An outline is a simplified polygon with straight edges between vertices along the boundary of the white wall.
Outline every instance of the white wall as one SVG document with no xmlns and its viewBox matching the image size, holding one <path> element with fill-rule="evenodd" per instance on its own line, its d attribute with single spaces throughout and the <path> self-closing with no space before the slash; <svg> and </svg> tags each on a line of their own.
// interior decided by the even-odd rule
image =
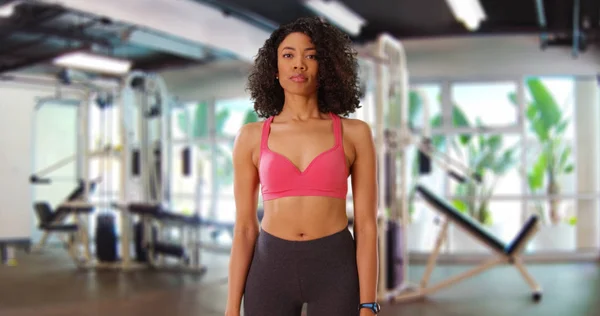
<svg viewBox="0 0 600 316">
<path fill-rule="evenodd" d="M 162 72 L 161 75 L 164 79 L 171 94 L 178 97 L 182 101 L 195 101 L 213 99 L 211 98 L 222 99 L 235 98 L 245 95 L 245 92 L 248 74 L 251 64 L 243 61 L 221 61 L 207 65 L 203 65 L 166 71 Z"/>
<path fill-rule="evenodd" d="M 0 240 L 25 239 L 30 239 L 37 224 L 32 206 L 33 200 L 33 187 L 29 182 L 29 178 L 32 172 L 34 163 L 33 148 L 33 109 L 39 97 L 54 96 L 54 90 L 7 82 L 1 82 L 0 87 L 0 111 L 5 114 L 0 116 L 0 125 L 5 131 L 0 138 L 0 146 L 2 150 L 0 157 L 0 217 Z M 38 134 L 40 147 L 38 162 L 46 162 L 61 154 L 62 150 L 73 153 L 68 149 L 74 146 L 70 140 L 74 135 L 68 136 L 64 133 L 70 131 L 71 122 L 58 111 L 48 111 L 40 121 L 43 127 L 55 127 Z M 46 192 L 40 197 L 55 200 L 60 196 L 64 197 L 64 191 L 74 189 L 71 184 L 69 189 L 62 190 L 56 184 L 53 189 L 45 188 Z M 63 175 L 68 175 L 69 171 L 63 171 Z"/>
<path fill-rule="evenodd" d="M 404 41 L 411 80 L 438 78 L 482 79 L 526 75 L 596 75 L 600 70 L 600 55 L 597 50 L 591 49 L 587 52 L 574 59 L 569 48 L 549 48 L 541 51 L 539 38 L 535 36 L 494 36 L 492 37 L 460 37 L 441 39 L 428 39 Z"/>
<path fill-rule="evenodd" d="M 539 46 L 539 39 L 535 36 L 494 36 L 492 37 L 459 37 L 440 39 L 427 39 L 403 41 L 407 54 L 408 67 L 411 81 L 416 81 L 446 78 L 467 79 L 489 79 L 510 77 L 514 78 L 523 75 L 596 75 L 600 70 L 600 53 L 596 50 L 590 50 L 574 59 L 569 48 L 552 48 L 542 51 Z M 243 62 L 221 62 L 214 65 L 205 65 L 184 69 L 173 70 L 162 73 L 171 92 L 186 101 L 212 98 L 227 98 L 244 96 L 250 64 Z"/>
<path fill-rule="evenodd" d="M 32 172 L 38 172 L 70 156 L 74 156 L 77 152 L 77 137 L 78 133 L 77 114 L 77 107 L 59 102 L 53 101 L 45 104 L 36 114 L 33 144 L 32 148 L 33 162 Z M 76 160 L 72 160 L 71 162 L 55 170 L 48 175 L 53 183 L 47 185 L 43 184 L 32 186 L 32 202 L 47 201 L 54 210 L 77 186 Z M 33 222 L 32 241 L 38 241 L 43 233 L 37 229 L 38 222 L 36 217 Z"/>
</svg>

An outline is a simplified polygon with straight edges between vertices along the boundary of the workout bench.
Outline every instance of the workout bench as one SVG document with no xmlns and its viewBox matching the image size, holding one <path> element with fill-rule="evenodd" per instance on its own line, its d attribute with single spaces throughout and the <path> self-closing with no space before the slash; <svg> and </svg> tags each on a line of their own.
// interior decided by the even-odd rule
<svg viewBox="0 0 600 316">
<path fill-rule="evenodd" d="M 497 266 L 503 264 L 511 264 L 515 266 L 532 290 L 532 297 L 535 302 L 541 300 L 542 290 L 532 277 L 527 271 L 520 256 L 525 246 L 538 230 L 539 224 L 539 218 L 534 215 L 530 217 L 517 235 L 510 243 L 506 244 L 488 232 L 478 223 L 471 218 L 461 213 L 451 205 L 440 198 L 423 186 L 419 185 L 415 189 L 431 206 L 445 217 L 442 228 L 437 237 L 435 247 L 428 260 L 426 268 L 419 287 L 413 292 L 403 293 L 390 298 L 394 301 L 398 301 L 426 296 Z M 489 260 L 467 271 L 432 286 L 428 285 L 430 276 L 435 266 L 438 255 L 445 240 L 447 229 L 451 222 L 488 247 L 496 254 L 495 258 Z"/>
<path fill-rule="evenodd" d="M 179 259 L 179 265 L 174 267 L 188 272 L 205 273 L 207 268 L 199 263 L 199 249 L 200 237 L 199 229 L 203 223 L 199 216 L 195 215 L 185 215 L 172 212 L 164 209 L 159 205 L 144 203 L 131 203 L 126 207 L 129 212 L 140 216 L 142 225 L 139 232 L 142 236 L 136 236 L 139 240 L 142 250 L 147 252 L 146 257 L 151 266 L 158 268 L 172 268 L 165 265 L 164 261 L 159 263 L 155 257 L 156 255 L 173 257 Z M 174 227 L 180 230 L 182 239 L 180 243 L 165 242 L 161 240 L 161 228 Z"/>
<path fill-rule="evenodd" d="M 78 264 L 81 264 L 80 259 L 77 253 L 77 245 L 81 241 L 79 237 L 81 233 L 80 226 L 77 224 L 66 224 L 62 222 L 70 215 L 84 214 L 88 215 L 93 211 L 93 207 L 79 207 L 75 208 L 65 207 L 60 207 L 55 211 L 53 211 L 48 202 L 36 202 L 34 206 L 39 225 L 38 228 L 44 232 L 42 239 L 35 249 L 36 250 L 40 250 L 45 244 L 51 233 L 63 235 L 64 239 L 59 237 L 64 243 L 72 259 Z"/>
</svg>

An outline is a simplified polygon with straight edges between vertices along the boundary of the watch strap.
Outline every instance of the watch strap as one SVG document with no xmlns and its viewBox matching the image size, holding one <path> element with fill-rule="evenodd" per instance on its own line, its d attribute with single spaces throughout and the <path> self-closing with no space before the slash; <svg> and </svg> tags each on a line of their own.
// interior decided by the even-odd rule
<svg viewBox="0 0 600 316">
<path fill-rule="evenodd" d="M 371 310 L 374 314 L 378 314 L 380 310 L 380 306 L 378 303 L 374 302 L 370 303 L 361 303 L 359 306 L 359 310 L 365 308 Z"/>
</svg>

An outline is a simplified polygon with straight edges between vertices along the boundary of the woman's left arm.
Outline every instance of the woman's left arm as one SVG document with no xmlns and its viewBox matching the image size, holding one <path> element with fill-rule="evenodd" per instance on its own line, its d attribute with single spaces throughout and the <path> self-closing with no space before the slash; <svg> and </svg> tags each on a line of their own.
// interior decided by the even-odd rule
<svg viewBox="0 0 600 316">
<path fill-rule="evenodd" d="M 351 168 L 352 191 L 354 206 L 354 235 L 356 242 L 357 252 L 356 256 L 358 268 L 360 288 L 360 303 L 377 302 L 378 264 L 377 199 L 377 164 L 375 147 L 370 126 L 363 121 L 353 120 L 351 128 L 346 129 L 351 132 L 356 155 Z"/>
</svg>

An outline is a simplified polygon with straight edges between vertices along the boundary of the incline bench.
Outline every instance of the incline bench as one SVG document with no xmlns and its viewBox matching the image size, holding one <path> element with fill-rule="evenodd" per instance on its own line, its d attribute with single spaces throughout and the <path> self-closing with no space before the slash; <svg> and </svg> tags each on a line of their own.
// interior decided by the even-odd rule
<svg viewBox="0 0 600 316">
<path fill-rule="evenodd" d="M 454 207 L 423 186 L 419 184 L 415 189 L 426 201 L 430 205 L 445 218 L 440 232 L 437 237 L 435 247 L 428 260 L 427 266 L 419 288 L 414 292 L 401 294 L 391 298 L 396 301 L 424 296 L 430 294 L 483 272 L 501 264 L 511 264 L 515 266 L 532 290 L 532 297 L 535 302 L 539 301 L 543 295 L 541 289 L 524 267 L 523 262 L 520 255 L 528 242 L 538 230 L 539 218 L 534 215 L 530 217 L 517 235 L 510 243 L 506 244 L 486 230 L 477 222 L 468 216 L 461 213 Z M 445 238 L 448 226 L 451 222 L 488 247 L 496 254 L 495 258 L 489 260 L 469 270 L 447 280 L 441 282 L 436 285 L 428 287 L 428 281 L 436 262 L 437 257 Z"/>
</svg>

